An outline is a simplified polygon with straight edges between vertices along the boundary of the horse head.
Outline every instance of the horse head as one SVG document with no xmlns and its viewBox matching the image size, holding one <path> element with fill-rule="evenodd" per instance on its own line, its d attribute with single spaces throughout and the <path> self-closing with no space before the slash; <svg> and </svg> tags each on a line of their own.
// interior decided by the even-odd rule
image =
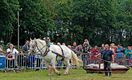
<svg viewBox="0 0 132 80">
<path fill-rule="evenodd" d="M 32 39 L 34 40 L 30 39 L 30 45 L 29 54 L 33 53 L 37 54 L 42 53 L 40 54 L 44 54 L 47 48 L 47 46 L 46 41 L 39 39 Z"/>
<path fill-rule="evenodd" d="M 29 50 L 29 54 L 34 53 L 36 49 L 36 42 L 35 44 L 36 39 L 32 39 L 34 40 L 30 39 L 30 41 L 29 46 L 30 46 Z"/>
</svg>

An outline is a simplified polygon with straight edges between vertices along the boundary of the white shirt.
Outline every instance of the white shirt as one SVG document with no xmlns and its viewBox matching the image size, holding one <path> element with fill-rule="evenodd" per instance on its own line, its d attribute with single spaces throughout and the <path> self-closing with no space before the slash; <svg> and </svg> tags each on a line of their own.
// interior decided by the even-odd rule
<svg viewBox="0 0 132 80">
<path fill-rule="evenodd" d="M 13 59 L 15 59 L 15 56 L 19 53 L 14 47 L 12 51 L 9 47 L 7 50 L 7 53 L 11 52 L 12 56 L 13 54 Z"/>
</svg>

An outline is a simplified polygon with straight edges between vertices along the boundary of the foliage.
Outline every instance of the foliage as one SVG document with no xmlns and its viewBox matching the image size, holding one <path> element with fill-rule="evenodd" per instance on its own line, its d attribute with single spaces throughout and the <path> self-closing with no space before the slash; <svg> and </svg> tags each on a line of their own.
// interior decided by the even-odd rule
<svg viewBox="0 0 132 80">
<path fill-rule="evenodd" d="M 1 31 L 0 36 L 1 41 L 3 38 L 7 43 L 7 41 L 12 39 L 12 35 L 14 32 L 14 24 L 16 21 L 16 12 L 19 7 L 19 3 L 18 0 L 12 0 L 14 1 L 10 0 L 1 0 L 0 3 L 0 13 L 1 11 L 0 16 L 0 33 Z"/>
<path fill-rule="evenodd" d="M 16 44 L 17 40 L 17 27 L 18 29 L 17 22 L 18 18 L 17 14 L 18 10 L 20 14 L 20 43 L 23 44 L 25 40 L 25 39 L 29 39 L 31 37 L 41 38 L 49 36 L 53 42 L 64 42 L 67 44 L 71 44 L 74 40 L 78 43 L 82 43 L 85 38 L 87 38 L 90 40 L 90 44 L 95 45 L 99 45 L 102 43 L 108 43 L 112 42 L 119 43 L 125 45 L 132 44 L 131 37 L 132 39 L 132 1 L 130 0 L 1 0 L 0 5 L 0 12 L 1 10 L 0 19 L 0 31 L 1 31 L 0 35 L 0 39 L 5 41 L 5 43 L 9 42 L 10 41 Z"/>
<path fill-rule="evenodd" d="M 74 16 L 72 20 L 74 26 L 75 25 L 81 25 L 79 26 L 83 27 L 83 37 L 85 38 L 89 38 L 91 41 L 102 39 L 102 42 L 100 43 L 108 41 L 107 39 L 109 39 L 108 34 L 109 36 L 110 31 L 113 27 L 115 17 L 114 16 L 114 12 L 112 4 L 112 0 L 102 1 L 104 0 L 84 0 L 83 2 L 80 0 L 81 1 L 76 1 L 75 5 L 74 3 L 73 16 Z M 93 44 L 98 44 L 98 42 L 93 42 Z"/>
<path fill-rule="evenodd" d="M 46 31 L 48 30 L 47 28 L 52 26 L 52 21 L 49 17 L 50 14 L 49 13 L 47 9 L 45 8 L 43 3 L 45 3 L 41 0 L 20 0 L 20 3 L 22 10 L 20 13 L 21 27 L 20 26 L 21 30 L 21 34 L 24 34 L 23 36 L 21 35 L 21 40 L 25 39 L 29 39 L 31 37 L 39 37 L 46 36 Z"/>
</svg>

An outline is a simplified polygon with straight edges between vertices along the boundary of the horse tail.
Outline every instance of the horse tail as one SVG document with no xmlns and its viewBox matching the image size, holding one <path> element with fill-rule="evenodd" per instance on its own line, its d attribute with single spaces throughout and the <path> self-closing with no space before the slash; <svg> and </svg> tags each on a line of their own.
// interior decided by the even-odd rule
<svg viewBox="0 0 132 80">
<path fill-rule="evenodd" d="M 76 54 L 72 51 L 71 50 L 72 56 L 71 60 L 72 64 L 72 65 L 76 65 L 78 68 L 80 66 L 79 63 L 82 63 L 82 60 L 79 59 Z"/>
</svg>

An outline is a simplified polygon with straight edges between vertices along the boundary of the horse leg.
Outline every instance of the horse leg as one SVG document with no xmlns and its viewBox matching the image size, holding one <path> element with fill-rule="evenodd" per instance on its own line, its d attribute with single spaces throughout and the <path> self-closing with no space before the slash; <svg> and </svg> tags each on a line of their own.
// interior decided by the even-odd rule
<svg viewBox="0 0 132 80">
<path fill-rule="evenodd" d="M 70 64 L 69 60 L 67 58 L 66 63 L 66 68 L 64 73 L 65 75 L 69 74 Z"/>
<path fill-rule="evenodd" d="M 52 68 L 49 64 L 48 69 L 48 75 L 51 75 L 52 73 Z"/>
<path fill-rule="evenodd" d="M 51 75 L 53 70 L 52 71 L 52 66 L 50 64 L 46 63 L 46 66 L 48 70 L 48 75 Z"/>
<path fill-rule="evenodd" d="M 56 63 L 55 65 L 56 60 L 54 59 L 51 61 L 52 65 L 52 70 L 58 75 L 60 75 L 60 73 L 56 68 Z"/>
<path fill-rule="evenodd" d="M 60 73 L 56 68 L 55 66 L 52 66 L 54 72 L 58 75 L 60 75 Z"/>
</svg>

